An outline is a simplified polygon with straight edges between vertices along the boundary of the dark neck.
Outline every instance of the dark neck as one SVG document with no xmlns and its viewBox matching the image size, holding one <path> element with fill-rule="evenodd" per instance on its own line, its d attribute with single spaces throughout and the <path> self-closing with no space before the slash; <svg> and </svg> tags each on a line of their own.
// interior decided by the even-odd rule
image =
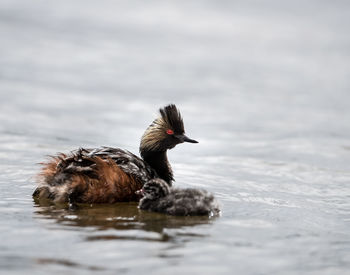
<svg viewBox="0 0 350 275">
<path fill-rule="evenodd" d="M 171 167 L 168 161 L 166 151 L 142 151 L 141 149 L 141 155 L 145 162 L 146 162 L 157 172 L 158 176 L 164 180 L 171 186 L 174 179 Z"/>
</svg>

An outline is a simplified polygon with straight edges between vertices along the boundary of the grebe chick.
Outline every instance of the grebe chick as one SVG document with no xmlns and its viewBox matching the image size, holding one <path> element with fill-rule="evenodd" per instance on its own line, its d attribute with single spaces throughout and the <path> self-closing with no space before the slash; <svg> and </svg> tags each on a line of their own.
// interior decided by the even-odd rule
<svg viewBox="0 0 350 275">
<path fill-rule="evenodd" d="M 105 147 L 94 149 L 79 149 L 66 154 L 59 154 L 55 156 L 48 163 L 43 163 L 43 167 L 38 177 L 38 185 L 32 196 L 37 199 L 47 199 L 61 203 L 67 202 L 74 203 L 112 203 L 126 201 L 138 201 L 139 197 L 135 193 L 148 181 L 154 178 L 162 178 L 170 187 L 174 179 L 172 170 L 167 158 L 167 150 L 182 142 L 198 143 L 185 135 L 183 120 L 176 106 L 172 104 L 160 109 L 160 117 L 154 120 L 152 124 L 148 127 L 142 137 L 139 149 L 142 159 L 128 151 L 117 148 Z"/>
<path fill-rule="evenodd" d="M 220 212 L 218 203 L 212 194 L 204 190 L 190 188 L 184 189 L 171 188 L 164 180 L 159 178 L 148 181 L 139 191 L 135 192 L 143 196 L 139 203 L 139 209 L 163 213 L 176 216 L 212 215 L 217 214 Z"/>
</svg>

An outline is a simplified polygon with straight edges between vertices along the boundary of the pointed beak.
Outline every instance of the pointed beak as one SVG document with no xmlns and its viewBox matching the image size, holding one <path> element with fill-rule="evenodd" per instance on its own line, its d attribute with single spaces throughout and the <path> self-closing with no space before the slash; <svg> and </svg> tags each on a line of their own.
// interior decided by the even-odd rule
<svg viewBox="0 0 350 275">
<path fill-rule="evenodd" d="M 182 142 L 197 143 L 199 142 L 197 141 L 189 138 L 185 135 L 177 135 L 179 136 L 175 136 Z"/>
</svg>

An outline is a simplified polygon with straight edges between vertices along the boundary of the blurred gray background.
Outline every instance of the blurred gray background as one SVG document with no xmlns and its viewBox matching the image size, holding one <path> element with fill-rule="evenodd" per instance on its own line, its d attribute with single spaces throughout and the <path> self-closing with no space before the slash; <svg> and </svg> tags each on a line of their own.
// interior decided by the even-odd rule
<svg viewBox="0 0 350 275">
<path fill-rule="evenodd" d="M 88 1 L 0 0 L 0 234 L 3 240 L 0 245 L 0 271 L 13 274 L 28 272 L 33 274 L 78 273 L 118 273 L 133 274 L 143 272 L 155 274 L 308 274 L 346 274 L 350 267 L 349 210 L 350 182 L 350 3 L 344 0 L 280 1 L 275 0 L 235 1 L 183 0 L 174 1 Z M 39 167 L 36 163 L 43 161 L 46 155 L 79 147 L 116 146 L 137 153 L 140 137 L 157 114 L 158 109 L 168 103 L 176 103 L 183 115 L 187 134 L 201 143 L 180 145 L 168 153 L 174 169 L 177 186 L 205 188 L 214 193 L 222 204 L 222 216 L 216 220 L 203 221 L 147 216 L 137 210 L 136 206 L 100 208 L 93 207 L 87 212 L 74 212 L 34 204 L 31 197 Z"/>
</svg>

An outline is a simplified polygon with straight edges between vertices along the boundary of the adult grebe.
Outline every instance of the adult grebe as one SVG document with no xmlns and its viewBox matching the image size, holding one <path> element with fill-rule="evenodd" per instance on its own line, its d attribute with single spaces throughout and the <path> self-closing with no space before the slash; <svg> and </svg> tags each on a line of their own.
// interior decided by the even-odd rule
<svg viewBox="0 0 350 275">
<path fill-rule="evenodd" d="M 104 147 L 93 149 L 80 148 L 67 154 L 62 153 L 52 157 L 50 161 L 43 163 L 43 167 L 38 176 L 38 185 L 32 196 L 37 199 L 48 199 L 59 203 L 63 202 L 78 203 L 112 203 L 126 201 L 136 201 L 140 198 L 135 192 L 141 188 L 148 181 L 155 178 L 162 178 L 170 187 L 174 179 L 172 170 L 167 158 L 167 150 L 173 148 L 178 144 L 185 142 L 198 143 L 185 135 L 183 120 L 176 106 L 172 104 L 160 109 L 160 117 L 154 120 L 146 130 L 141 139 L 140 148 L 141 159 L 128 151 L 118 148 Z"/>
</svg>

